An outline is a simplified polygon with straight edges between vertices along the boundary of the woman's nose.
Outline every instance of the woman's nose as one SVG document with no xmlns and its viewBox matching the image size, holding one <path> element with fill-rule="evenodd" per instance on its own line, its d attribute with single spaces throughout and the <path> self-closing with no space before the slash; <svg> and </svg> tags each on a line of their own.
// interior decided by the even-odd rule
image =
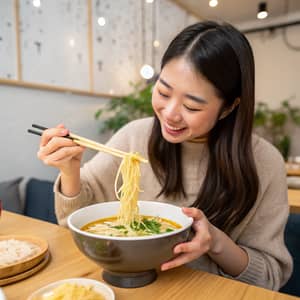
<svg viewBox="0 0 300 300">
<path fill-rule="evenodd" d="M 179 104 L 174 101 L 174 102 L 169 102 L 165 110 L 166 116 L 167 119 L 173 122 L 177 122 L 181 121 L 181 115 L 180 108 Z"/>
</svg>

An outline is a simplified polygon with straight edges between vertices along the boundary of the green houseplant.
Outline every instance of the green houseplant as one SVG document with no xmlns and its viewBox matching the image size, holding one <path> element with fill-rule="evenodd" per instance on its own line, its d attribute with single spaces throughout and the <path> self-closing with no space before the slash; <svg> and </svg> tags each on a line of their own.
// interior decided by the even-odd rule
<svg viewBox="0 0 300 300">
<path fill-rule="evenodd" d="M 283 100 L 278 108 L 272 109 L 267 105 L 269 104 L 263 102 L 259 102 L 256 107 L 254 118 L 254 128 L 260 128 L 260 133 L 271 141 L 272 144 L 276 146 L 286 160 L 289 155 L 291 144 L 291 138 L 288 132 L 288 124 L 292 123 L 298 126 L 300 125 L 300 108 L 291 105 L 288 100 Z"/>
<path fill-rule="evenodd" d="M 113 133 L 130 121 L 140 118 L 153 115 L 153 112 L 151 102 L 153 83 L 147 84 L 146 87 L 143 83 L 139 83 L 132 86 L 134 91 L 130 94 L 119 98 L 113 98 L 106 104 L 104 108 L 98 109 L 95 114 L 95 118 L 98 119 L 101 117 L 101 132 L 112 131 Z"/>
</svg>

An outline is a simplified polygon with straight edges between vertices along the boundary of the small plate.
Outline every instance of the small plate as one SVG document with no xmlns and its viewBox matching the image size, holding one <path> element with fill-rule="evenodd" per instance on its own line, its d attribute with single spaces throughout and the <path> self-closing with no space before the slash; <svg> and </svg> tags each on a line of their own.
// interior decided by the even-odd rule
<svg viewBox="0 0 300 300">
<path fill-rule="evenodd" d="M 38 264 L 31 268 L 25 271 L 9 277 L 3 278 L 0 279 L 0 286 L 2 286 L 19 281 L 31 276 L 39 271 L 47 265 L 50 259 L 50 254 L 48 251 L 47 254 Z M 1 296 L 0 299 L 1 300 Z"/>
<path fill-rule="evenodd" d="M 35 245 L 39 248 L 37 252 L 33 255 L 17 262 L 0 267 L 0 279 L 7 278 L 12 276 L 26 271 L 30 269 L 36 265 L 41 262 L 46 255 L 48 251 L 48 244 L 46 240 L 34 236 L 20 235 L 5 235 L 0 237 L 0 241 L 8 240 L 15 239 L 13 240 L 24 241 Z"/>
<path fill-rule="evenodd" d="M 2 289 L 0 287 L 0 300 L 6 300 L 6 298 Z"/>
<path fill-rule="evenodd" d="M 99 281 L 91 279 L 85 278 L 69 278 L 71 279 L 66 279 L 57 281 L 43 287 L 31 294 L 27 300 L 42 300 L 44 296 L 49 294 L 57 287 L 61 285 L 66 283 L 75 284 L 86 286 L 92 286 L 96 292 L 97 292 L 104 296 L 105 300 L 115 300 L 115 296 L 113 290 L 107 285 Z"/>
</svg>

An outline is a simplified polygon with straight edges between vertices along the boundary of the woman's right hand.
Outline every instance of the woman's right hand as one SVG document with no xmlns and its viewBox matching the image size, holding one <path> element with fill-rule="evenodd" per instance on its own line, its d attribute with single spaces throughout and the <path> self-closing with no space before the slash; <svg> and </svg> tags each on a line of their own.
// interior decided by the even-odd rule
<svg viewBox="0 0 300 300">
<path fill-rule="evenodd" d="M 70 131 L 64 127 L 64 125 L 60 124 L 54 128 L 50 128 L 44 131 L 41 138 L 40 143 L 40 148 L 37 155 L 38 157 L 44 164 L 58 168 L 60 170 L 61 174 L 67 177 L 72 177 L 73 174 L 78 174 L 84 149 L 84 147 L 82 147 L 73 142 L 72 140 L 65 137 Z"/>
</svg>

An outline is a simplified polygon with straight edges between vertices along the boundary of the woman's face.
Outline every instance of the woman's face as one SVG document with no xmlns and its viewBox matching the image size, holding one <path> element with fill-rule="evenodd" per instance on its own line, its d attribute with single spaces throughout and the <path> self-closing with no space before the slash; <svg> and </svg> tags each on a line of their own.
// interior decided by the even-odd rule
<svg viewBox="0 0 300 300">
<path fill-rule="evenodd" d="M 195 72 L 189 62 L 182 58 L 172 60 L 164 66 L 156 83 L 153 90 L 152 101 L 153 108 L 160 122 L 163 137 L 170 143 L 179 143 L 199 137 L 205 137 L 214 126 L 218 120 L 223 101 L 218 97 L 212 84 L 199 74 Z"/>
</svg>

